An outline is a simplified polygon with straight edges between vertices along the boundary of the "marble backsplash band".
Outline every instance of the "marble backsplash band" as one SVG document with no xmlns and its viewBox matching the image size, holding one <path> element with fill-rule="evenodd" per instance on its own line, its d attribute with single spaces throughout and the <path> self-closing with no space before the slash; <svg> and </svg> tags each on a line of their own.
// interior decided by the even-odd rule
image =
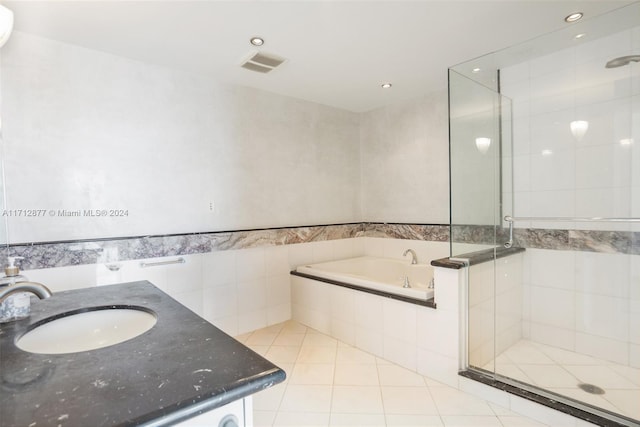
<svg viewBox="0 0 640 427">
<path fill-rule="evenodd" d="M 160 236 L 129 237 L 123 238 L 90 240 L 84 241 L 22 244 L 10 245 L 9 250 L 10 256 L 20 256 L 24 258 L 21 262 L 22 270 L 89 264 L 104 263 L 119 261 L 194 254 L 236 249 L 243 249 L 359 237 L 363 228 L 363 223 L 347 224 L 297 227 L 240 231 L 201 233 Z"/>
<path fill-rule="evenodd" d="M 362 223 L 362 230 L 359 234 L 359 237 L 376 237 L 415 240 L 445 242 L 449 242 L 449 225 L 408 224 L 386 223 Z"/>
<path fill-rule="evenodd" d="M 9 246 L 9 255 L 25 257 L 21 263 L 22 270 L 69 266 L 192 254 L 323 241 L 361 237 L 372 237 L 445 242 L 449 241 L 449 225 L 375 223 L 351 223 L 346 224 L 294 227 L 237 231 L 155 236 L 133 237 L 79 241 L 14 244 Z M 640 254 L 640 232 L 536 229 L 514 229 L 515 247 L 634 254 Z M 496 241 L 493 226 L 453 226 L 454 242 L 485 244 L 500 244 L 508 238 L 508 230 L 501 229 Z"/>
<path fill-rule="evenodd" d="M 592 252 L 630 254 L 640 255 L 640 232 L 624 231 L 578 230 L 554 229 L 526 228 L 514 228 L 514 247 L 559 250 L 574 250 Z M 500 246 L 509 239 L 508 228 L 501 228 L 494 237 L 494 226 L 481 226 L 464 225 L 453 227 L 453 242 L 487 244 Z"/>
</svg>

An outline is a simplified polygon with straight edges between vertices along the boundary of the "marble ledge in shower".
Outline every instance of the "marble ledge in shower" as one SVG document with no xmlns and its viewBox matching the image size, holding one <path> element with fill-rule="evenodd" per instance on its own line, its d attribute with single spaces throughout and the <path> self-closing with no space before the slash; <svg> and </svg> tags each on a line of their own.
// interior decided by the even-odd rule
<svg viewBox="0 0 640 427">
<path fill-rule="evenodd" d="M 509 248 L 497 247 L 496 248 L 486 249 L 474 252 L 462 254 L 451 258 L 442 258 L 431 261 L 431 266 L 441 267 L 451 269 L 460 269 L 468 265 L 471 266 L 491 261 L 524 252 L 526 249 L 522 247 L 513 247 Z"/>
</svg>

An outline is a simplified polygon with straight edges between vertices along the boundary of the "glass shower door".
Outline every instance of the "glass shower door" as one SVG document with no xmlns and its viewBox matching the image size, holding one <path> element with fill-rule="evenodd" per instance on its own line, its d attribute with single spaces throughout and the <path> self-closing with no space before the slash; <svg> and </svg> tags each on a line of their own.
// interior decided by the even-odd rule
<svg viewBox="0 0 640 427">
<path fill-rule="evenodd" d="M 511 101 L 496 91 L 498 75 L 482 84 L 450 69 L 449 76 L 450 113 L 451 245 L 451 257 L 465 259 L 473 258 L 474 267 L 468 268 L 467 310 L 467 365 L 493 375 L 496 370 L 496 355 L 520 336 L 521 326 L 520 306 L 521 300 L 520 282 L 511 280 L 520 273 L 521 262 L 496 258 L 506 237 L 502 219 L 506 212 L 511 213 Z"/>
</svg>

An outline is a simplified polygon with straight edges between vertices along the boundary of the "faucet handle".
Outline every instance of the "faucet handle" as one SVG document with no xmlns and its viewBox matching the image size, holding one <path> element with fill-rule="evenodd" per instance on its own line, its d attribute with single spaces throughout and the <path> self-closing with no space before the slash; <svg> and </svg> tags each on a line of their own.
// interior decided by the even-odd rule
<svg viewBox="0 0 640 427">
<path fill-rule="evenodd" d="M 411 288 L 411 287 L 408 276 L 405 275 L 404 278 L 403 288 Z"/>
</svg>

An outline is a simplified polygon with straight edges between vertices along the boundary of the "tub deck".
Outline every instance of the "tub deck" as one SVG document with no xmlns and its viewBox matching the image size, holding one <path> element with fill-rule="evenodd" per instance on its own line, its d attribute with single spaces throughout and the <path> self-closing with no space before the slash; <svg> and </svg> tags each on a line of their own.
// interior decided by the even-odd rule
<svg viewBox="0 0 640 427">
<path fill-rule="evenodd" d="M 433 277 L 433 268 L 428 264 L 419 264 L 411 265 L 408 261 L 367 256 L 299 266 L 291 274 L 297 276 L 332 284 L 420 305 L 435 307 L 434 296 L 434 289 L 429 288 L 429 283 Z M 403 288 L 405 277 L 409 280 L 410 288 Z"/>
</svg>

